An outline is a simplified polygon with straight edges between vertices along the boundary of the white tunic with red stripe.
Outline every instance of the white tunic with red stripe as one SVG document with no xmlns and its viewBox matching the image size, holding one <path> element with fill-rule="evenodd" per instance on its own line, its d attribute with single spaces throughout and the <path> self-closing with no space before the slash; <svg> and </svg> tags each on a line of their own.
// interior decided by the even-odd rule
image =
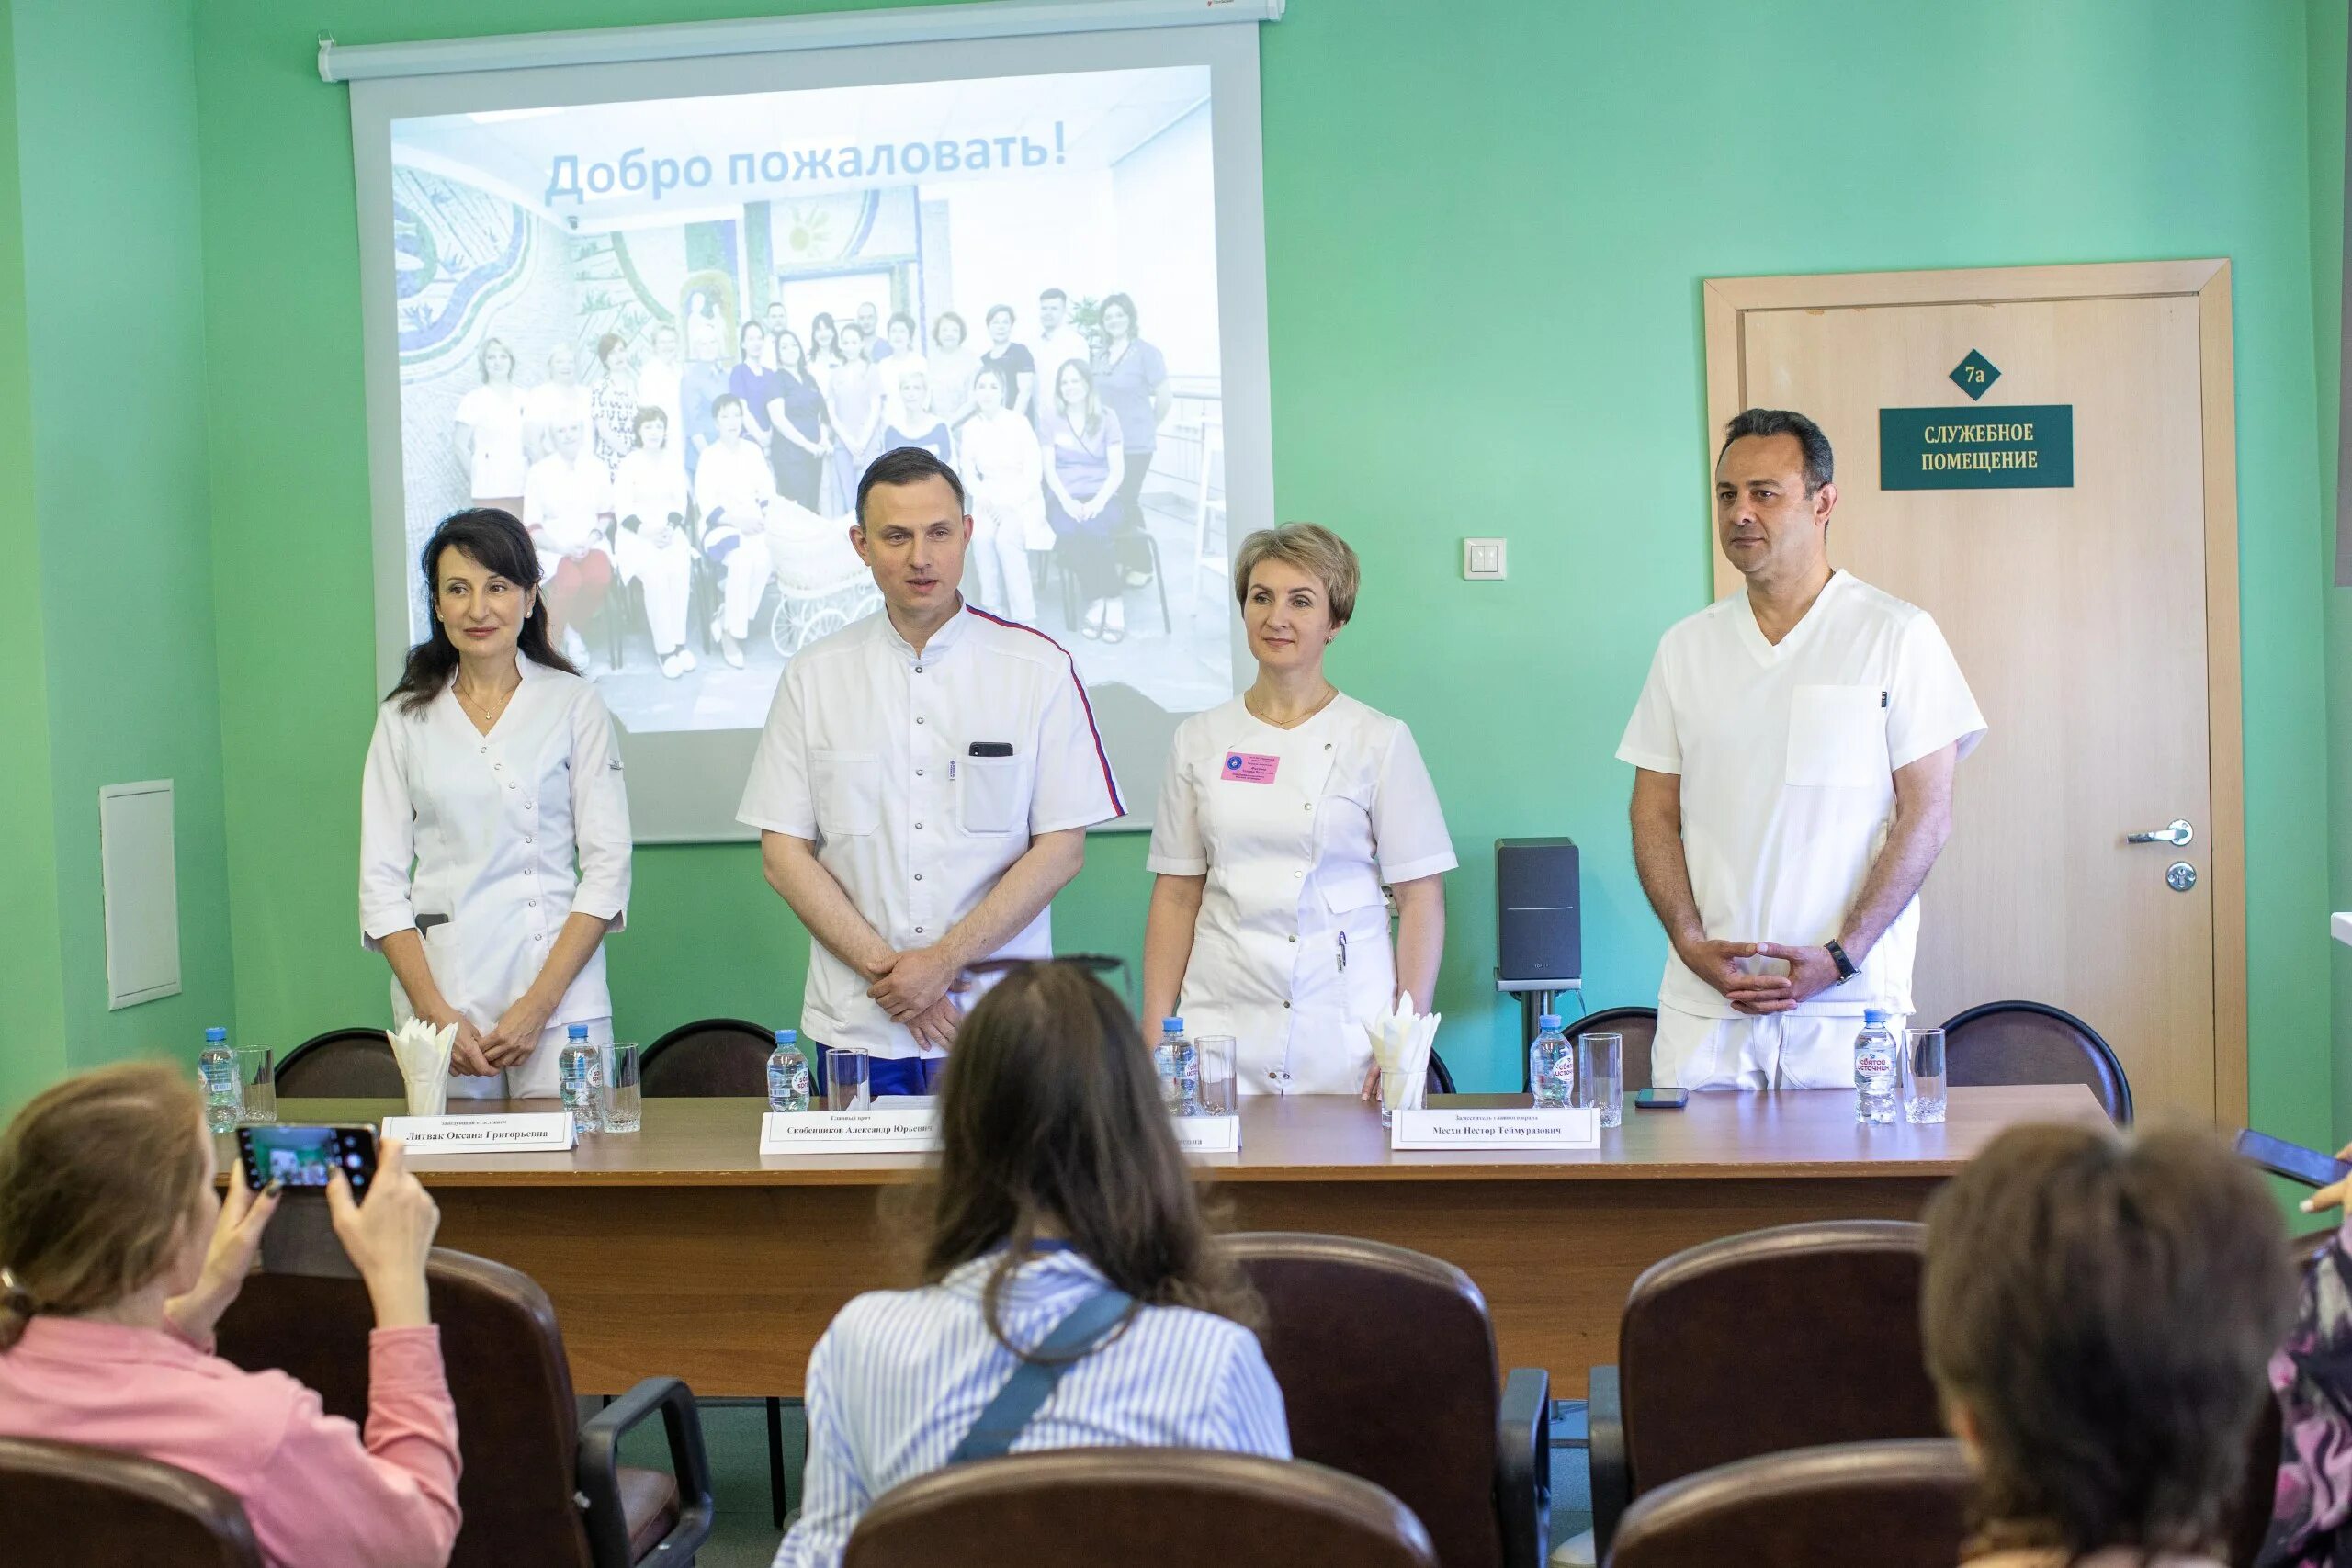
<svg viewBox="0 0 2352 1568">
<path fill-rule="evenodd" d="M 932 944 L 973 909 L 1037 835 L 1102 823 L 1125 813 L 1088 697 L 1068 653 L 1042 633 L 966 606 L 915 652 L 880 611 L 801 650 L 781 678 L 738 816 L 742 823 L 814 842 L 819 859 L 883 939 L 902 951 Z M 801 1030 L 813 1041 L 898 1058 L 930 1054 L 865 995 L 869 981 L 820 944 L 812 944 Z M 1001 957 L 1046 957 L 1053 953 L 1047 911 L 1001 947 Z"/>
</svg>

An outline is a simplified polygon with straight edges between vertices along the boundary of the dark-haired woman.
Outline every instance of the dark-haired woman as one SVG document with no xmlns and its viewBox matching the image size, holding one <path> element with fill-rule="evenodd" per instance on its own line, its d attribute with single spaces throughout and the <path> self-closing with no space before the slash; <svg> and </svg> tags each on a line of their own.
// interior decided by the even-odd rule
<svg viewBox="0 0 2352 1568">
<path fill-rule="evenodd" d="M 364 942 L 390 964 L 394 1018 L 458 1026 L 452 1095 L 540 1097 L 557 1094 L 557 1058 L 569 1024 L 587 1024 L 593 1043 L 609 1043 L 611 1011 L 602 938 L 623 925 L 630 879 L 630 835 L 624 783 L 610 716 L 594 688 L 549 642 L 537 551 L 519 523 L 504 512 L 480 509 L 453 514 L 428 541 L 420 558 L 434 618 L 430 636 L 409 651 L 404 675 L 380 707 L 363 784 L 360 899 Z"/>
<path fill-rule="evenodd" d="M 1922 1347 L 1948 1422 L 1968 1452 L 1975 1479 L 1970 1568 L 2218 1568 L 2228 1553 L 2256 1418 L 2271 1393 L 2265 1371 L 2290 1319 L 2293 1297 L 2284 1227 L 2257 1175 L 2209 1132 L 2183 1129 L 2127 1136 L 2102 1126 L 2020 1126 L 1999 1135 L 1938 1194 L 1928 1212 L 1921 1319 Z"/>
<path fill-rule="evenodd" d="M 963 1021 L 940 1092 L 941 1156 L 925 1204 L 922 1288 L 862 1295 L 842 1311 L 813 1350 L 807 1382 L 809 1436 L 805 1512 L 778 1551 L 777 1568 L 831 1568 L 862 1512 L 885 1490 L 958 1459 L 1085 1446 L 1180 1446 L 1290 1458 L 1285 1407 L 1253 1332 L 1262 1307 L 1208 1228 L 1164 1112 L 1148 1055 L 1121 999 L 1077 965 L 1047 961 L 1015 968 Z M 1047 1398 L 1008 1443 L 982 1441 L 974 1424 L 1024 1361 L 1066 1362 Z M 1047 1357 L 1040 1349 L 1065 1322 L 1072 1325 Z"/>
</svg>

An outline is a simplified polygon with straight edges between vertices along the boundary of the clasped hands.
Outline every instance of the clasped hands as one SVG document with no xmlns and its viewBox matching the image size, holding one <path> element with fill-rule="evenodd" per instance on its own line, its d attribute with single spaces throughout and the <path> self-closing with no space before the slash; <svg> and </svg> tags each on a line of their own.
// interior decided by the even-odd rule
<svg viewBox="0 0 2352 1568">
<path fill-rule="evenodd" d="M 952 1044 L 962 1012 L 950 995 L 968 989 L 970 983 L 958 961 L 933 946 L 891 953 L 887 958 L 866 964 L 865 971 L 873 980 L 867 994 L 895 1021 L 906 1026 L 922 1044 L 944 1049 Z"/>
<path fill-rule="evenodd" d="M 464 1013 L 446 1009 L 442 1016 L 427 1019 L 437 1028 L 455 1024 L 458 1032 L 452 1045 L 450 1071 L 459 1076 L 486 1077 L 519 1064 L 536 1048 L 554 1006 L 542 1003 L 528 993 L 514 1001 L 488 1032 L 481 1031 Z"/>
<path fill-rule="evenodd" d="M 1724 996 L 1739 1012 L 1758 1016 L 1788 1011 L 1838 981 L 1838 967 L 1825 945 L 1796 946 L 1702 940 L 1678 948 L 1684 961 L 1693 973 Z M 1749 958 L 1778 959 L 1789 965 L 1785 975 L 1754 975 L 1740 966 L 1738 960 Z"/>
</svg>

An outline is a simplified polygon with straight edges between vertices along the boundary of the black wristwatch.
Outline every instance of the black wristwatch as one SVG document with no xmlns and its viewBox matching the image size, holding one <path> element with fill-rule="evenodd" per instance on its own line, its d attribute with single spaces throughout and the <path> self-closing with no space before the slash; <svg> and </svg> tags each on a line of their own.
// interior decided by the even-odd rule
<svg viewBox="0 0 2352 1568">
<path fill-rule="evenodd" d="M 1833 939 L 1824 943 L 1826 950 L 1838 968 L 1838 976 L 1835 984 L 1843 985 L 1858 973 L 1858 967 L 1849 958 L 1838 942 Z"/>
</svg>

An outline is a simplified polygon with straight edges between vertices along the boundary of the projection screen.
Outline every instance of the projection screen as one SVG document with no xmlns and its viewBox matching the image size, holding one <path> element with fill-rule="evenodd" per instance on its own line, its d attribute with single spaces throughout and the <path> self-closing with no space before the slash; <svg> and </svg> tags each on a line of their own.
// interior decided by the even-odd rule
<svg viewBox="0 0 2352 1568">
<path fill-rule="evenodd" d="M 429 625 L 415 557 L 439 519 L 468 505 L 503 505 L 532 524 L 571 652 L 596 682 L 620 729 L 639 842 L 745 839 L 732 814 L 781 670 L 798 649 L 880 605 L 847 537 L 857 475 L 888 445 L 931 445 L 971 479 L 983 434 L 1005 450 L 1002 401 L 1040 442 L 1035 494 L 996 478 L 961 587 L 974 604 L 1036 625 L 1075 658 L 1131 811 L 1113 828 L 1148 828 L 1168 743 L 1182 718 L 1230 698 L 1248 662 L 1227 580 L 1231 542 L 1272 520 L 1256 23 L 999 37 L 364 79 L 351 85 L 361 252 L 380 687 Z M 1115 592 L 1092 600 L 1060 538 L 1112 470 L 1127 477 L 1108 501 Z M 759 533 L 727 526 L 755 505 Z"/>
</svg>

